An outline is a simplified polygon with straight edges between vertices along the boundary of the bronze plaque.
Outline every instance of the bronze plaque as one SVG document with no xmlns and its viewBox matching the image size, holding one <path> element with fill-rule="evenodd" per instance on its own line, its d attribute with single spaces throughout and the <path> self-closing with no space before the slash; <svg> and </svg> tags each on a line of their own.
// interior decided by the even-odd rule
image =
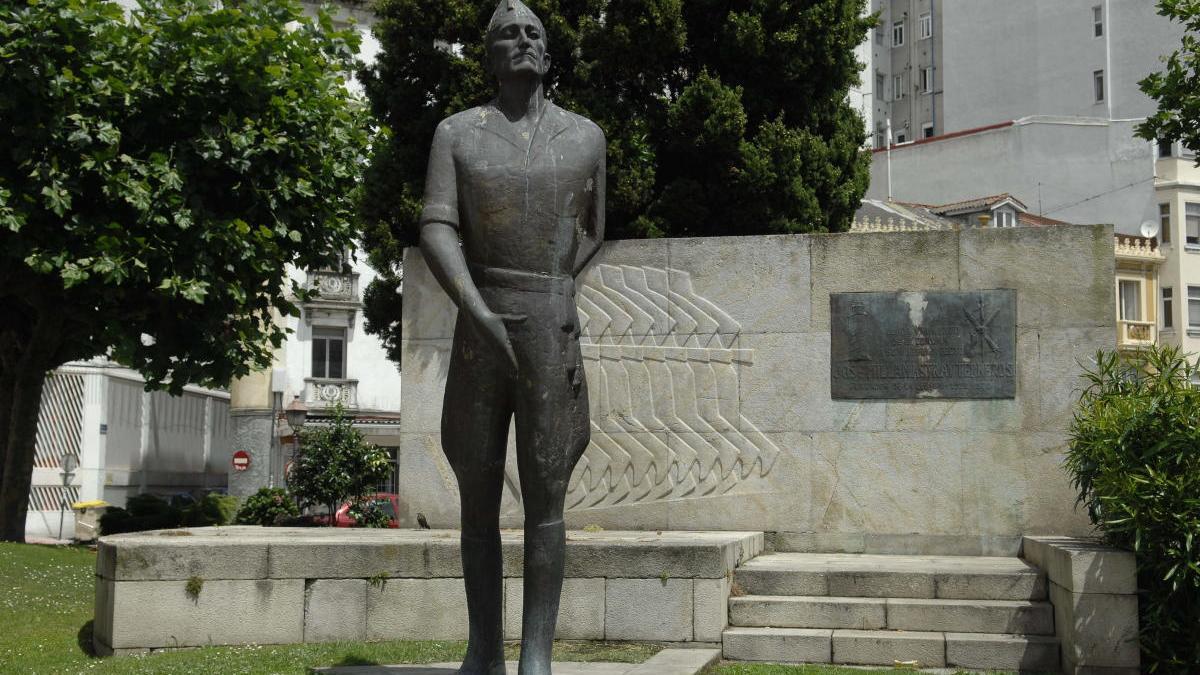
<svg viewBox="0 0 1200 675">
<path fill-rule="evenodd" d="M 833 399 L 999 399 L 1015 397 L 1016 290 L 954 291 L 831 294 L 831 381 Z"/>
</svg>

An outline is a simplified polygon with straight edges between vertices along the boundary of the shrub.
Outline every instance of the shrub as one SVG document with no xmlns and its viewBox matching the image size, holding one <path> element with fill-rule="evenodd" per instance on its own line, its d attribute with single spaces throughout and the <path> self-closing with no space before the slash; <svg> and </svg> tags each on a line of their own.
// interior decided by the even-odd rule
<svg viewBox="0 0 1200 675">
<path fill-rule="evenodd" d="M 169 529 L 179 527 L 183 521 L 183 511 L 160 497 L 150 494 L 141 494 L 128 497 L 125 508 L 110 508 L 98 521 L 103 535 L 161 529 Z"/>
<path fill-rule="evenodd" d="M 283 488 L 263 487 L 254 494 L 248 497 L 237 512 L 235 521 L 239 524 L 272 526 L 282 519 L 295 518 L 299 516 L 299 510 L 293 497 Z"/>
<path fill-rule="evenodd" d="M 1095 367 L 1084 374 L 1089 384 L 1083 393 L 1073 422 L 1066 465 L 1093 522 L 1110 543 L 1135 551 L 1139 569 L 1141 643 L 1144 667 L 1153 672 L 1197 672 L 1200 667 L 1200 525 L 1200 391 L 1190 385 L 1197 370 L 1176 347 L 1156 347 L 1126 358 L 1114 353 L 1098 353 Z"/>
<path fill-rule="evenodd" d="M 190 527 L 199 527 L 232 524 L 237 513 L 240 501 L 238 497 L 213 493 L 209 493 L 196 502 L 182 509 L 183 524 Z"/>
<path fill-rule="evenodd" d="M 330 527 L 335 524 L 335 514 L 340 505 L 348 501 L 357 502 L 365 499 L 375 492 L 375 487 L 388 476 L 389 456 L 380 448 L 366 441 L 362 434 L 353 427 L 353 421 L 347 417 L 340 403 L 334 410 L 328 424 L 309 428 L 301 433 L 301 445 L 293 464 L 288 484 L 303 505 L 324 505 L 328 510 Z"/>
<path fill-rule="evenodd" d="M 354 527 L 367 528 L 389 528 L 392 516 L 376 501 L 368 498 L 354 502 L 347 513 L 355 522 Z"/>
</svg>

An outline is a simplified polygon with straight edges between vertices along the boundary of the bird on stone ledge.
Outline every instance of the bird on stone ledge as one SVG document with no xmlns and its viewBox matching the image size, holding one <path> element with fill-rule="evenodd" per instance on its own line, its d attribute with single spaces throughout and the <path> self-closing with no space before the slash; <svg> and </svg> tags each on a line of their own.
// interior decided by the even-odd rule
<svg viewBox="0 0 1200 675">
<path fill-rule="evenodd" d="M 417 516 L 417 523 L 421 529 L 431 529 L 431 528 L 424 514 L 418 511 Z"/>
</svg>

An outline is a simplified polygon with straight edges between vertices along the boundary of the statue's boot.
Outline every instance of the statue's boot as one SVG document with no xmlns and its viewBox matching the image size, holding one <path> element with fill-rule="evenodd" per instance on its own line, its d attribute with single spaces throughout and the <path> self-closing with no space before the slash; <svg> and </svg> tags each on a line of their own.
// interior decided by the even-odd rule
<svg viewBox="0 0 1200 675">
<path fill-rule="evenodd" d="M 524 569 L 523 622 L 522 647 L 518 675 L 551 675 L 552 648 L 559 606 L 564 568 L 565 538 L 565 527 L 561 518 L 553 522 L 532 526 L 527 525 L 525 532 Z"/>
<path fill-rule="evenodd" d="M 464 577 L 470 622 L 467 654 L 462 666 L 458 671 L 459 675 L 506 675 L 502 629 L 503 582 L 500 534 L 498 527 L 479 533 L 469 533 L 464 529 L 461 540 Z"/>
</svg>

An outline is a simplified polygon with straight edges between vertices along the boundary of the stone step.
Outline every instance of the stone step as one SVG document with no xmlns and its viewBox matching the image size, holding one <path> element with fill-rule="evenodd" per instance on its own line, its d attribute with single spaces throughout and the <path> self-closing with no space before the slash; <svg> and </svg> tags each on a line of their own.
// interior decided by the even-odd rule
<svg viewBox="0 0 1200 675">
<path fill-rule="evenodd" d="M 893 665 L 897 663 L 916 664 L 922 667 L 952 667 L 978 669 L 1056 671 L 1059 667 L 1059 643 L 1056 638 L 1043 636 L 869 630 L 730 627 L 724 633 L 724 657 L 730 660 L 794 663 L 832 663 L 852 665 Z"/>
<path fill-rule="evenodd" d="M 917 599 L 909 598 L 866 598 L 807 596 L 768 596 L 757 595 L 730 598 L 730 624 L 742 627 L 784 627 L 788 628 L 929 631 L 973 633 L 1052 635 L 1054 631 L 1052 605 L 1044 601 Z"/>
<path fill-rule="evenodd" d="M 772 553 L 761 555 L 745 563 L 735 571 L 735 584 L 744 594 L 889 598 L 935 598 L 973 600 L 1044 600 L 1047 596 L 1047 587 L 1044 573 L 1034 566 L 1016 557 L 954 556 L 923 556 L 791 553 Z"/>
</svg>

